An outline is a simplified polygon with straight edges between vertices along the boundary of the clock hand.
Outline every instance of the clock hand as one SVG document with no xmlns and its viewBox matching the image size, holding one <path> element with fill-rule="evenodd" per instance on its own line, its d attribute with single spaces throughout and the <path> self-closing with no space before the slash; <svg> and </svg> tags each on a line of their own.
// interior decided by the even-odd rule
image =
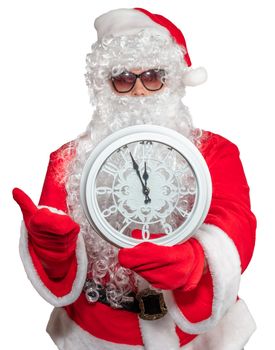
<svg viewBox="0 0 275 350">
<path fill-rule="evenodd" d="M 148 172 L 147 174 L 146 163 L 145 161 L 144 166 L 144 171 L 143 176 L 142 176 L 145 182 L 145 186 L 147 186 L 147 181 L 149 177 Z"/>
<path fill-rule="evenodd" d="M 146 161 L 144 164 L 144 171 L 143 176 L 142 176 L 145 182 L 145 186 L 147 190 L 148 191 L 144 191 L 145 196 L 146 196 L 145 200 L 145 204 L 148 204 L 146 203 L 151 202 L 151 200 L 149 196 L 148 195 L 150 191 L 148 187 L 147 186 L 147 181 L 149 177 L 148 172 L 147 174 L 147 170 Z"/>
<path fill-rule="evenodd" d="M 130 151 L 131 160 L 132 158 L 133 167 L 137 174 L 141 182 L 143 190 L 143 192 L 146 188 L 142 180 L 140 173 L 138 164 L 136 162 L 133 157 L 131 152 Z"/>
<path fill-rule="evenodd" d="M 143 194 L 144 193 L 146 197 L 145 198 L 145 204 L 146 204 L 151 201 L 151 200 L 148 195 L 149 194 L 149 190 L 144 184 L 141 177 L 138 164 L 136 162 L 133 157 L 131 152 L 129 152 L 132 160 L 134 170 L 135 170 L 141 182 L 143 190 Z"/>
</svg>

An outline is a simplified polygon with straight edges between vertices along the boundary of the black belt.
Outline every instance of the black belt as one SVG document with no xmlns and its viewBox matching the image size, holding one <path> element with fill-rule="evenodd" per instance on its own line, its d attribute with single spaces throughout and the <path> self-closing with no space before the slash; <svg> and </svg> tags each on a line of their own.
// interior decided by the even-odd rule
<svg viewBox="0 0 275 350">
<path fill-rule="evenodd" d="M 147 320 L 155 320 L 163 317 L 167 312 L 167 308 L 164 301 L 163 294 L 148 288 L 137 294 L 132 292 L 125 296 L 123 302 L 117 307 L 131 312 L 138 313 L 140 318 Z M 86 281 L 84 289 L 87 301 L 90 303 L 100 302 L 109 306 L 111 306 L 110 302 L 107 299 L 106 293 L 106 289 L 101 286 L 93 284 L 93 281 Z"/>
</svg>

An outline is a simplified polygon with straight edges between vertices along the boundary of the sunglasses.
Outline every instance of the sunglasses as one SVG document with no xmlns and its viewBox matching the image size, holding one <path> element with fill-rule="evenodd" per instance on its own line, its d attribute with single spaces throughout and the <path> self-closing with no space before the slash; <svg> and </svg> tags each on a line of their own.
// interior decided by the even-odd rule
<svg viewBox="0 0 275 350">
<path fill-rule="evenodd" d="M 135 85 L 137 79 L 139 78 L 146 89 L 150 91 L 156 91 L 161 89 L 164 83 L 165 79 L 165 70 L 161 69 L 151 69 L 138 74 L 132 72 L 126 71 L 123 72 L 117 76 L 113 76 L 111 79 L 114 88 L 117 92 L 122 93 L 126 93 L 131 91 Z"/>
</svg>

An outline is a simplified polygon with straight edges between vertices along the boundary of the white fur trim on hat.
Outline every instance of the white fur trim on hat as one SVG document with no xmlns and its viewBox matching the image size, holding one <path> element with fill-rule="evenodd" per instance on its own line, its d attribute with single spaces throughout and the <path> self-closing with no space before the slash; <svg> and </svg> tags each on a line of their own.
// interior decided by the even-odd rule
<svg viewBox="0 0 275 350">
<path fill-rule="evenodd" d="M 36 270 L 29 252 L 28 245 L 28 233 L 26 228 L 24 222 L 22 222 L 19 249 L 21 259 L 28 277 L 34 287 L 41 296 L 48 302 L 54 306 L 63 306 L 68 305 L 75 301 L 79 296 L 83 288 L 86 279 L 87 273 L 87 257 L 85 245 L 84 240 L 80 232 L 78 236 L 76 251 L 77 265 L 77 272 L 75 280 L 72 286 L 71 292 L 66 295 L 62 297 L 58 297 L 53 294 L 45 285 L 41 280 Z M 51 207 L 42 206 L 40 207 L 47 208 L 53 212 L 62 215 L 66 214 L 64 212 Z"/>
<path fill-rule="evenodd" d="M 164 298 L 170 314 L 179 328 L 185 332 L 191 334 L 200 334 L 205 332 L 216 326 L 231 306 L 235 304 L 239 287 L 241 272 L 241 263 L 238 251 L 233 242 L 226 233 L 216 226 L 207 224 L 203 224 L 194 238 L 198 240 L 202 246 L 212 278 L 214 291 L 213 292 L 212 313 L 209 318 L 199 322 L 192 323 L 184 316 L 175 301 L 172 291 L 163 291 Z"/>
<path fill-rule="evenodd" d="M 199 67 L 195 69 L 189 69 L 185 72 L 183 77 L 183 81 L 186 86 L 195 86 L 199 85 L 203 83 L 207 80 L 207 72 L 205 68 L 203 67 Z"/>
<path fill-rule="evenodd" d="M 124 8 L 120 9 L 112 10 L 100 16 L 95 20 L 94 24 L 96 31 L 97 29 L 98 40 L 102 40 L 103 37 L 111 35 L 116 36 L 129 35 L 136 34 L 141 31 L 145 29 L 150 29 L 155 32 L 165 36 L 170 37 L 170 32 L 164 27 L 153 21 L 146 15 L 140 11 L 133 9 L 128 9 Z"/>
</svg>

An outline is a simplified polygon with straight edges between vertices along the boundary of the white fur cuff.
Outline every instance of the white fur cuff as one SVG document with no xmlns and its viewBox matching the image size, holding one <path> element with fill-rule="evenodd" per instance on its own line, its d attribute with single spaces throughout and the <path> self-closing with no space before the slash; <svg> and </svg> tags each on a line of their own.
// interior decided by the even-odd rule
<svg viewBox="0 0 275 350">
<path fill-rule="evenodd" d="M 172 291 L 163 291 L 164 297 L 168 310 L 178 327 L 188 334 L 198 334 L 203 333 L 215 327 L 219 320 L 224 316 L 226 312 L 236 301 L 239 287 L 241 272 L 241 266 L 239 254 L 233 242 L 224 231 L 213 225 L 203 224 L 198 232 L 194 237 L 199 241 L 203 248 L 212 278 L 214 291 L 213 291 L 212 314 L 208 319 L 195 323 L 190 322 L 182 313 L 176 303 Z"/>
</svg>

